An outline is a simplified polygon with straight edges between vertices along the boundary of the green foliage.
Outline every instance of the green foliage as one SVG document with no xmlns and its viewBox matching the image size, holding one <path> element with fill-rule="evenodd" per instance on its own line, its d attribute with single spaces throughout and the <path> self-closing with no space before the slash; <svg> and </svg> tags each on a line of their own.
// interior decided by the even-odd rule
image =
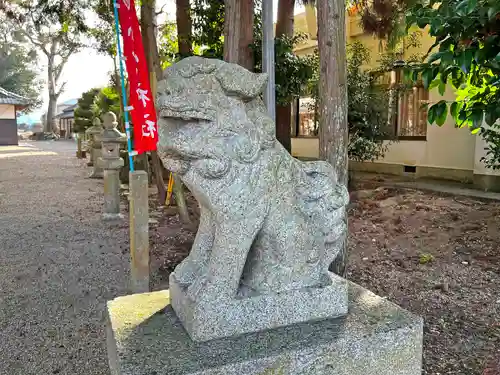
<svg viewBox="0 0 500 375">
<path fill-rule="evenodd" d="M 14 1 L 4 1 L 0 2 L 0 11 L 10 19 L 22 23 L 31 22 L 37 29 L 44 26 L 59 25 L 64 33 L 72 32 L 77 33 L 86 32 L 88 28 L 86 22 L 86 14 L 85 10 L 89 9 L 89 0 L 18 0 Z"/>
<path fill-rule="evenodd" d="M 453 102 L 441 101 L 429 107 L 428 122 L 443 125 L 449 112 L 458 127 L 469 127 L 473 133 L 479 133 L 487 142 L 487 154 L 484 160 L 487 166 L 496 169 L 500 168 L 500 127 L 497 121 L 500 117 L 500 37 L 500 2 L 493 0 L 443 0 L 438 4 L 432 0 L 417 4 L 411 8 L 407 16 L 407 25 L 416 24 L 421 28 L 429 26 L 429 34 L 437 39 L 429 53 L 433 52 L 424 64 L 413 64 L 408 67 L 406 74 L 408 80 L 416 81 L 421 79 L 426 88 L 437 88 L 442 95 L 445 91 L 446 85 L 451 83 L 456 90 L 457 96 Z"/>
<path fill-rule="evenodd" d="M 223 54 L 224 38 L 223 40 L 224 28 L 224 19 L 225 9 L 224 0 L 214 0 L 210 1 L 206 0 L 193 0 L 192 5 L 193 37 L 194 45 L 203 46 L 201 53 L 202 56 L 212 58 L 222 58 Z"/>
<path fill-rule="evenodd" d="M 172 22 L 167 22 L 160 27 L 159 38 L 159 50 L 160 60 L 162 64 L 162 68 L 164 69 L 180 59 L 177 32 L 176 24 Z M 193 44 L 193 55 L 202 55 L 203 51 L 201 47 L 197 44 Z"/>
<path fill-rule="evenodd" d="M 75 120 L 75 132 L 84 132 L 87 128 L 91 127 L 93 121 L 99 114 L 98 108 L 95 106 L 96 99 L 99 94 L 101 90 L 94 88 L 82 94 L 81 98 L 78 99 L 78 104 L 74 112 Z"/>
<path fill-rule="evenodd" d="M 42 104 L 40 94 L 42 86 L 42 82 L 38 77 L 39 72 L 36 68 L 38 59 L 35 50 L 28 48 L 24 43 L 19 43 L 16 38 L 17 30 L 9 28 L 5 23 L 0 26 L 0 87 L 12 92 L 30 99 L 31 103 L 28 108 L 22 111 L 28 112 Z"/>
<path fill-rule="evenodd" d="M 347 80 L 348 102 L 348 119 L 349 137 L 348 154 L 350 159 L 358 161 L 374 160 L 383 156 L 386 150 L 386 146 L 383 141 L 388 138 L 387 123 L 387 110 L 388 97 L 385 91 L 377 88 L 374 83 L 373 75 L 361 68 L 368 63 L 370 58 L 370 52 L 361 42 L 356 42 L 347 46 Z M 313 98 L 318 102 L 319 57 L 316 51 L 315 58 L 316 71 L 309 85 L 309 90 Z"/>
<path fill-rule="evenodd" d="M 285 37 L 275 38 L 275 64 L 276 68 L 275 73 L 276 102 L 281 105 L 285 105 L 290 103 L 302 94 L 308 82 L 312 79 L 315 72 L 315 57 L 307 55 L 305 56 L 298 56 L 293 51 L 295 46 L 303 41 L 306 37 L 303 35 L 296 35 L 292 37 Z M 262 72 L 262 33 L 260 28 L 257 28 L 254 37 L 254 44 L 252 48 L 254 52 L 255 72 Z"/>
<path fill-rule="evenodd" d="M 283 37 L 275 39 L 275 54 L 276 70 L 275 75 L 277 104 L 285 105 L 299 97 L 307 83 L 311 79 L 314 72 L 314 59 L 309 56 L 298 56 L 293 53 L 294 47 L 304 39 L 304 35 L 297 35 L 293 37 Z M 193 22 L 194 54 L 206 57 L 223 59 L 223 52 L 224 13 L 225 9 L 223 0 L 212 1 L 200 0 L 193 0 L 191 11 Z M 177 38 L 175 24 L 168 23 L 161 27 L 160 50 L 161 59 L 164 68 L 171 64 L 179 59 Z M 254 44 L 251 46 L 254 52 L 254 58 L 255 64 L 254 71 L 261 72 L 262 50 L 262 28 L 259 2 L 255 4 L 256 10 L 254 22 Z"/>
<path fill-rule="evenodd" d="M 113 112 L 119 120 L 121 108 L 120 99 L 120 95 L 116 91 L 113 85 L 112 87 L 106 87 L 100 90 L 98 94 L 95 98 L 94 103 L 97 115 L 100 116 L 108 112 Z"/>
<path fill-rule="evenodd" d="M 405 52 L 409 49 L 418 49 L 421 45 L 422 31 L 413 31 L 398 40 L 398 41 L 391 49 L 387 49 L 380 53 L 377 60 L 378 68 L 372 72 L 374 73 L 379 72 L 382 74 L 394 70 L 394 62 L 404 60 L 408 63 L 415 63 L 422 62 L 424 58 L 423 54 L 417 53 L 410 56 L 405 56 Z"/>
<path fill-rule="evenodd" d="M 432 254 L 428 253 L 423 253 L 419 255 L 419 263 L 423 265 L 424 264 L 430 263 L 430 262 L 434 261 L 434 257 Z"/>
<path fill-rule="evenodd" d="M 223 54 L 224 12 L 225 8 L 223 0 L 210 1 L 206 0 L 192 0 L 191 5 L 193 54 L 210 58 L 214 58 L 223 59 Z M 179 55 L 177 30 L 175 22 L 167 22 L 160 27 L 159 38 L 159 52 L 162 63 L 162 67 L 165 68 L 181 58 Z"/>
<path fill-rule="evenodd" d="M 88 29 L 87 33 L 91 38 L 94 43 L 93 47 L 100 53 L 106 54 L 112 57 L 115 57 L 117 53 L 116 40 L 116 34 L 114 28 L 114 12 L 112 0 L 93 0 L 92 7 L 94 12 L 98 17 L 98 21 L 96 26 Z"/>
<path fill-rule="evenodd" d="M 159 28 L 159 53 L 160 59 L 162 63 L 162 68 L 164 69 L 179 59 L 179 51 L 176 24 L 172 22 L 167 22 Z"/>
</svg>

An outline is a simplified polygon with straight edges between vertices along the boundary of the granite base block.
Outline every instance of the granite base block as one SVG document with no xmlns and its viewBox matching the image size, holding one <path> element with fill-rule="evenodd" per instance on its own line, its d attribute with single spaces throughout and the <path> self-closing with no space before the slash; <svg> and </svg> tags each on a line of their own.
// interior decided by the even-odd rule
<svg viewBox="0 0 500 375">
<path fill-rule="evenodd" d="M 423 323 L 422 319 L 354 284 L 349 283 L 349 312 L 346 317 L 293 325 L 271 330 L 201 343 L 192 341 L 169 304 L 170 297 L 168 291 L 132 295 L 118 298 L 108 303 L 108 353 L 110 367 L 113 375 L 247 375 L 421 375 Z"/>
<path fill-rule="evenodd" d="M 348 308 L 348 286 L 346 280 L 330 272 L 331 284 L 325 287 L 291 291 L 277 294 L 257 296 L 249 298 L 239 298 L 200 303 L 190 299 L 186 289 L 175 280 L 175 273 L 170 276 L 170 301 L 172 307 L 190 336 L 194 341 L 205 341 L 285 326 L 293 324 L 339 317 L 347 314 Z"/>
<path fill-rule="evenodd" d="M 119 213 L 118 214 L 114 213 L 103 213 L 102 216 L 102 220 L 105 221 L 120 221 L 124 219 L 124 215 Z"/>
</svg>

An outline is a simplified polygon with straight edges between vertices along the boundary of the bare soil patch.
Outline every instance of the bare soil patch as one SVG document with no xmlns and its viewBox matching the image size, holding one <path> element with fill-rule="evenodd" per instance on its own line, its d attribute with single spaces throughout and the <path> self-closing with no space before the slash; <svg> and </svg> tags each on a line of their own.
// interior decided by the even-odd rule
<svg viewBox="0 0 500 375">
<path fill-rule="evenodd" d="M 348 278 L 424 318 L 424 375 L 500 375 L 500 202 L 487 201 L 400 188 L 385 187 L 386 183 L 383 178 L 365 178 L 355 184 L 349 209 L 350 247 Z M 187 197 L 193 221 L 192 225 L 182 225 L 174 208 L 162 209 L 152 213 L 158 222 L 151 234 L 153 288 L 160 289 L 168 286 L 168 275 L 188 253 L 194 239 L 199 215 L 196 202 L 191 195 Z"/>
</svg>

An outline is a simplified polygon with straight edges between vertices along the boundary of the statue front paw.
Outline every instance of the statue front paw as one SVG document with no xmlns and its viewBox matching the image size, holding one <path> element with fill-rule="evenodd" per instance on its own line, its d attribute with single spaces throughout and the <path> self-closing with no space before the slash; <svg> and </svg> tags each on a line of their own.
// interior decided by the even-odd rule
<svg viewBox="0 0 500 375">
<path fill-rule="evenodd" d="M 194 264 L 186 260 L 181 263 L 175 268 L 174 273 L 177 282 L 183 286 L 187 286 L 191 284 L 195 281 L 195 277 L 197 272 L 197 270 Z"/>
</svg>

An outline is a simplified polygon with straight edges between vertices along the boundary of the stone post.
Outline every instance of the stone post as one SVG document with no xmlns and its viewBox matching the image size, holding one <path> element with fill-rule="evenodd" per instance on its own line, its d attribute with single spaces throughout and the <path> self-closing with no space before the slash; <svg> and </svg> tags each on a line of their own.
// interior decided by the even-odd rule
<svg viewBox="0 0 500 375">
<path fill-rule="evenodd" d="M 103 169 L 98 165 L 97 161 L 101 156 L 102 140 L 102 136 L 103 128 L 101 122 L 99 118 L 95 118 L 93 122 L 93 126 L 87 129 L 85 133 L 89 135 L 89 144 L 91 152 L 90 162 L 93 167 L 93 171 L 90 178 L 103 179 Z"/>
<path fill-rule="evenodd" d="M 130 242 L 131 264 L 131 288 L 133 293 L 143 293 L 149 291 L 149 239 L 148 222 L 149 218 L 148 207 L 148 176 L 147 171 L 137 170 L 129 173 L 129 196 L 130 204 L 129 208 L 130 220 Z"/>
<path fill-rule="evenodd" d="M 94 124 L 93 126 L 85 130 L 85 134 L 87 139 L 87 147 L 89 154 L 89 160 L 87 164 L 88 167 L 93 166 L 94 159 L 93 152 L 92 144 L 93 142 L 93 133 L 96 129 L 95 130 Z"/>
<path fill-rule="evenodd" d="M 120 169 L 124 166 L 124 162 L 120 155 L 120 145 L 126 142 L 126 136 L 117 130 L 116 114 L 109 112 L 103 116 L 104 126 L 104 130 L 101 137 L 102 141 L 101 156 L 98 160 L 98 167 L 103 168 L 104 172 L 104 208 L 103 219 L 107 220 L 122 218 L 120 211 L 120 181 L 119 177 Z"/>
<path fill-rule="evenodd" d="M 77 146 L 76 157 L 80 159 L 84 158 L 85 157 L 85 153 L 83 150 L 83 143 L 84 133 L 82 132 L 78 132 L 77 135 Z"/>
</svg>

